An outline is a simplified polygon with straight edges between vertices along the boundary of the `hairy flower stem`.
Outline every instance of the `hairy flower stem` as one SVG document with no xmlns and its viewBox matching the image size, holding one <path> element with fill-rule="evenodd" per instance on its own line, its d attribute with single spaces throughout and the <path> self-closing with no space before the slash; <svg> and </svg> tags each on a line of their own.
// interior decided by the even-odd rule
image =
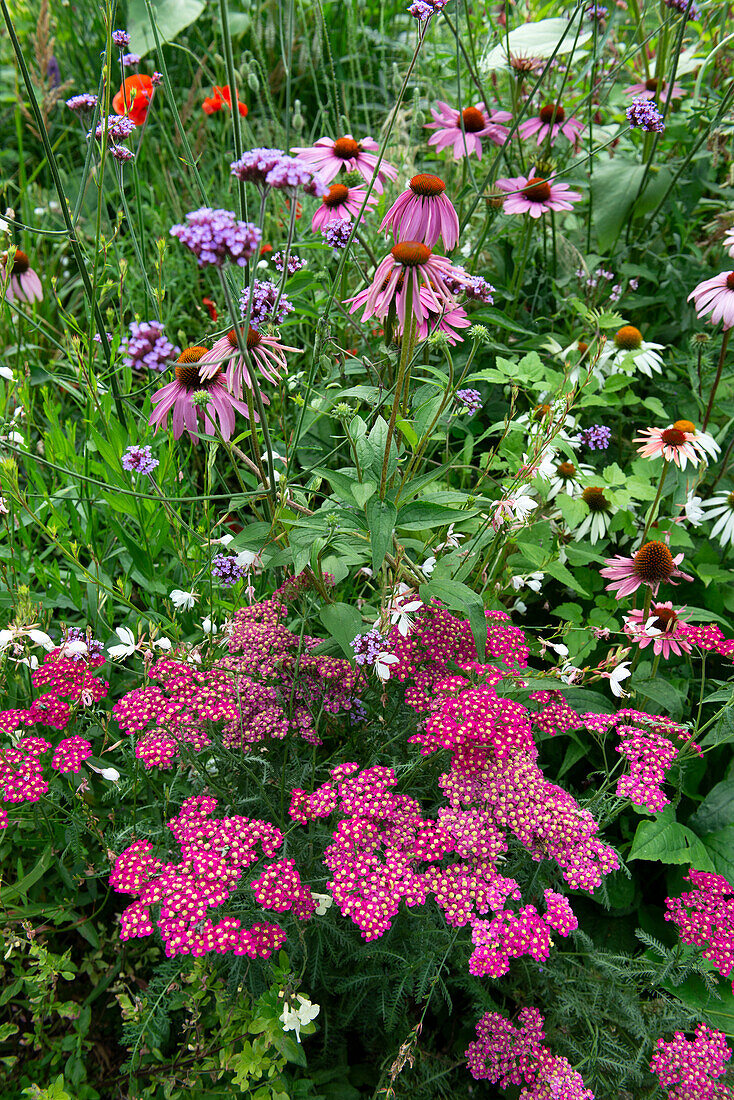
<svg viewBox="0 0 734 1100">
<path fill-rule="evenodd" d="M 644 545 L 650 527 L 655 518 L 657 508 L 661 495 L 669 464 L 669 459 L 664 459 L 661 475 L 659 481 L 656 495 L 648 513 L 642 537 L 641 545 Z"/>
<path fill-rule="evenodd" d="M 390 418 L 388 425 L 380 485 L 380 499 L 385 500 L 391 445 L 398 413 L 403 385 L 407 368 L 410 361 L 410 353 L 415 325 L 415 319 L 413 315 L 413 278 L 411 272 L 407 279 L 406 288 L 402 347 L 397 379 L 395 385 Z"/>
<path fill-rule="evenodd" d="M 721 378 L 724 361 L 731 332 L 731 327 L 724 331 L 717 369 L 716 374 L 711 391 L 706 411 L 702 425 L 702 430 L 705 431 L 711 415 L 718 386 Z"/>
</svg>

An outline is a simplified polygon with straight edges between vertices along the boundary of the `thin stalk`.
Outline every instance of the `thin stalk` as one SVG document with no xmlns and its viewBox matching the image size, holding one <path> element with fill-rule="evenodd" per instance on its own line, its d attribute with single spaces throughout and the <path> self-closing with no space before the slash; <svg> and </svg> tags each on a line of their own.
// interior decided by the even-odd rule
<svg viewBox="0 0 734 1100">
<path fill-rule="evenodd" d="M 664 459 L 663 465 L 655 498 L 649 510 L 646 520 L 645 526 L 642 537 L 642 544 L 644 544 L 650 527 L 655 518 L 657 508 L 661 495 L 669 464 L 669 459 Z"/>
<path fill-rule="evenodd" d="M 242 153 L 238 91 L 235 76 L 235 71 L 231 35 L 229 27 L 227 0 L 220 0 L 219 8 L 228 84 L 230 89 L 231 109 L 234 153 L 235 161 L 240 160 Z M 244 180 L 238 179 L 238 198 L 240 219 L 247 220 L 247 204 Z"/>
<path fill-rule="evenodd" d="M 391 445 L 395 427 L 405 375 L 410 359 L 410 348 L 412 343 L 415 324 L 415 319 L 413 315 L 413 275 L 412 271 L 407 279 L 404 316 L 405 320 L 403 327 L 403 341 L 397 379 L 396 381 L 386 441 L 380 484 L 380 499 L 385 499 Z"/>
<path fill-rule="evenodd" d="M 705 415 L 702 426 L 702 430 L 705 431 L 709 421 L 713 409 L 716 392 L 721 378 L 724 360 L 731 332 L 731 328 L 727 328 L 724 333 L 717 367 L 717 371 L 711 391 Z"/>
</svg>

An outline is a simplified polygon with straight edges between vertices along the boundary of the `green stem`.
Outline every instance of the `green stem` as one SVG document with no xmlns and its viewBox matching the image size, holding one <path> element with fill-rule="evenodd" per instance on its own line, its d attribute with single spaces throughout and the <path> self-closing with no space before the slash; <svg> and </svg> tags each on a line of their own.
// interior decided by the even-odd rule
<svg viewBox="0 0 734 1100">
<path fill-rule="evenodd" d="M 234 154 L 236 162 L 242 157 L 242 143 L 240 125 L 239 104 L 238 91 L 235 76 L 235 71 L 231 35 L 229 27 L 227 0 L 220 0 L 219 7 L 228 83 L 230 90 L 231 108 Z M 239 218 L 247 220 L 247 204 L 244 180 L 238 179 Z"/>
<path fill-rule="evenodd" d="M 405 294 L 405 305 L 402 343 L 398 374 L 396 382 L 386 440 L 380 485 L 380 499 L 385 499 L 391 445 L 395 427 L 405 375 L 410 359 L 410 349 L 412 344 L 415 321 L 413 314 L 413 271 L 408 271 L 407 276 Z"/>
<path fill-rule="evenodd" d="M 721 377 L 725 355 L 732 329 L 728 328 L 724 333 L 717 367 L 717 371 L 711 391 L 705 415 L 702 426 L 702 431 L 706 431 L 706 428 L 713 410 L 715 397 Z"/>
<path fill-rule="evenodd" d="M 645 543 L 648 531 L 655 518 L 657 508 L 661 495 L 669 464 L 669 459 L 664 459 L 663 465 L 656 495 L 648 513 L 642 537 L 642 541 L 641 546 Z"/>
</svg>

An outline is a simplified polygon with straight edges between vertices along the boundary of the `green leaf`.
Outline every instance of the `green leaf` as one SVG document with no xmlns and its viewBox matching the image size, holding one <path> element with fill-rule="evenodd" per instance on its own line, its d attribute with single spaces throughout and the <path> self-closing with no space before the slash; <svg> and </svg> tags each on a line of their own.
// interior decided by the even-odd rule
<svg viewBox="0 0 734 1100">
<path fill-rule="evenodd" d="M 596 164 L 591 181 L 591 192 L 593 200 L 593 219 L 599 251 L 604 252 L 613 244 L 625 224 L 641 184 L 646 174 L 646 168 L 640 164 L 625 162 L 618 155 L 606 163 Z"/>
<path fill-rule="evenodd" d="M 674 985 L 670 982 L 663 983 L 663 988 L 667 989 L 674 997 L 680 999 L 698 1018 L 702 1018 L 706 1023 L 730 1036 L 734 1036 L 734 994 L 726 982 L 720 982 L 715 995 L 708 991 L 702 978 L 697 975 L 691 975 L 682 984 Z"/>
<path fill-rule="evenodd" d="M 574 528 L 578 526 L 588 513 L 588 507 L 581 499 L 573 498 L 565 493 L 559 493 L 556 498 L 556 502 L 561 512 L 562 517 L 569 528 Z"/>
<path fill-rule="evenodd" d="M 726 707 L 722 712 L 718 721 L 699 743 L 703 746 L 707 746 L 712 745 L 716 746 L 734 741 L 734 708 Z"/>
<path fill-rule="evenodd" d="M 446 579 L 433 578 L 425 584 L 419 586 L 420 598 L 427 604 L 431 598 L 438 598 L 448 609 L 462 613 L 467 617 L 472 629 L 479 660 L 483 662 L 486 649 L 487 627 L 484 604 L 480 595 L 462 582 Z"/>
<path fill-rule="evenodd" d="M 396 426 L 402 433 L 405 438 L 414 450 L 418 446 L 419 438 L 414 427 L 410 421 L 401 417 L 396 417 Z"/>
<path fill-rule="evenodd" d="M 543 567 L 545 572 L 581 595 L 589 597 L 589 593 L 578 582 L 570 571 L 562 564 L 558 561 L 553 561 L 546 563 Z"/>
<path fill-rule="evenodd" d="M 727 826 L 734 825 L 734 780 L 723 780 L 715 785 L 695 812 L 690 818 L 688 824 L 700 835 L 715 832 Z"/>
<path fill-rule="evenodd" d="M 718 831 L 708 834 L 704 837 L 702 842 L 711 859 L 716 872 L 724 877 L 730 882 L 734 882 L 734 826 L 728 826 Z"/>
<path fill-rule="evenodd" d="M 284 1033 L 282 1037 L 278 1036 L 273 1040 L 273 1044 L 280 1053 L 290 1062 L 303 1067 L 307 1066 L 306 1056 L 302 1046 L 289 1034 Z"/>
<path fill-rule="evenodd" d="M 321 621 L 331 636 L 338 642 L 346 656 L 350 658 L 354 658 L 354 652 L 350 644 L 357 635 L 361 633 L 363 625 L 361 614 L 356 608 L 348 604 L 338 602 L 322 608 L 319 614 Z"/>
<path fill-rule="evenodd" d="M 373 497 L 366 504 L 366 515 L 370 533 L 372 553 L 372 568 L 376 572 L 380 569 L 391 544 L 397 515 L 396 505 L 390 501 L 382 501 L 377 498 Z"/>
<path fill-rule="evenodd" d="M 673 811 L 668 807 L 664 812 L 659 814 L 652 820 L 644 820 L 639 823 L 633 840 L 628 862 L 636 859 L 667 864 L 693 865 L 697 870 L 713 871 L 713 864 L 705 846 L 692 830 L 674 820 Z"/>
<path fill-rule="evenodd" d="M 635 680 L 634 685 L 636 693 L 636 701 L 638 702 L 644 697 L 648 698 L 665 710 L 679 714 L 681 714 L 686 695 L 669 681 L 661 678 L 653 679 Z"/>
<path fill-rule="evenodd" d="M 185 28 L 197 20 L 205 8 L 204 0 L 151 0 L 151 8 L 161 42 L 172 41 Z M 145 0 L 128 0 L 126 27 L 131 38 L 131 48 L 142 57 L 155 47 L 155 39 L 146 6 Z"/>
<path fill-rule="evenodd" d="M 476 509 L 470 510 L 465 510 L 454 508 L 431 501 L 419 500 L 405 505 L 399 510 L 396 525 L 401 528 L 412 530 L 434 529 L 460 521 L 476 514 Z"/>
<path fill-rule="evenodd" d="M 367 502 L 377 491 L 378 487 L 376 482 L 369 480 L 353 484 L 351 488 L 351 495 L 359 507 L 364 508 Z"/>
</svg>

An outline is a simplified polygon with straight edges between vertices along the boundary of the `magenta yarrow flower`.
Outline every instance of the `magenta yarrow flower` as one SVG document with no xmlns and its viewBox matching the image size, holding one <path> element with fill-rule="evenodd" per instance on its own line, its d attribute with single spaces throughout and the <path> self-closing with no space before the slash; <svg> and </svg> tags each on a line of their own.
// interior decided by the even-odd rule
<svg viewBox="0 0 734 1100">
<path fill-rule="evenodd" d="M 322 229 L 335 222 L 345 221 L 350 222 L 357 218 L 364 202 L 367 197 L 366 213 L 376 203 L 376 199 L 373 195 L 368 196 L 367 190 L 362 187 L 349 187 L 340 183 L 335 183 L 330 186 L 326 194 L 322 197 L 321 204 L 313 215 L 312 226 L 313 231 Z"/>
<path fill-rule="evenodd" d="M 665 544 L 658 541 L 652 541 L 644 544 L 632 557 L 617 555 L 605 560 L 605 567 L 600 570 L 601 575 L 610 579 L 612 583 L 606 586 L 607 590 L 616 592 L 619 599 L 633 594 L 643 583 L 651 588 L 653 595 L 657 594 L 660 582 L 678 583 L 673 577 L 691 581 L 692 577 L 679 570 L 678 566 L 683 559 L 683 553 L 673 556 Z"/>
<path fill-rule="evenodd" d="M 196 255 L 198 266 L 203 267 L 208 265 L 223 267 L 228 260 L 239 266 L 244 266 L 259 250 L 262 238 L 261 230 L 252 223 L 238 221 L 231 211 L 204 207 L 187 214 L 185 224 L 174 225 L 169 232 Z"/>
<path fill-rule="evenodd" d="M 637 98 L 642 98 L 648 100 L 657 98 L 659 88 L 659 99 L 663 102 L 667 101 L 669 85 L 666 81 L 659 82 L 656 78 L 650 78 L 645 81 L 636 83 L 625 89 L 623 94 Z M 675 84 L 673 86 L 672 99 L 681 99 L 686 93 L 682 86 Z"/>
<path fill-rule="evenodd" d="M 43 300 L 43 291 L 40 279 L 36 272 L 31 268 L 29 259 L 26 253 L 16 248 L 14 255 L 8 283 L 5 293 L 5 299 L 10 302 L 17 300 L 29 303 Z M 7 271 L 8 254 L 4 253 L 0 259 L 0 282 L 4 282 L 8 278 Z"/>
<path fill-rule="evenodd" d="M 482 102 L 459 111 L 443 101 L 437 101 L 436 106 L 430 109 L 434 120 L 424 125 L 435 131 L 428 139 L 428 144 L 436 146 L 438 152 L 453 145 L 453 156 L 456 161 L 475 153 L 481 161 L 483 151 L 482 138 L 486 138 L 497 146 L 504 145 L 509 133 L 508 128 L 503 124 L 511 121 L 511 113 L 503 111 L 492 111 L 491 116 Z"/>
<path fill-rule="evenodd" d="M 395 241 L 401 238 L 413 241 L 421 241 L 432 248 L 441 237 L 445 248 L 448 252 L 456 246 L 459 234 L 459 221 L 455 208 L 445 194 L 445 184 L 438 176 L 422 173 L 411 177 L 408 189 L 401 194 L 386 214 L 380 226 L 380 230 L 392 229 Z"/>
<path fill-rule="evenodd" d="M 555 104 L 551 103 L 543 106 L 535 117 L 523 121 L 518 128 L 520 136 L 524 139 L 537 135 L 537 143 L 538 147 L 548 137 L 550 145 L 554 144 L 559 133 L 563 134 L 572 144 L 577 145 L 584 128 L 583 124 L 574 117 L 566 117 L 566 113 L 561 103 Z"/>
<path fill-rule="evenodd" d="M 439 314 L 455 306 L 455 301 L 446 284 L 446 279 L 455 273 L 454 265 L 444 256 L 435 255 L 429 247 L 421 242 L 403 241 L 393 246 L 376 270 L 365 301 L 365 310 L 362 321 L 376 315 L 382 321 L 387 315 L 391 306 L 395 301 L 399 323 L 404 326 L 408 284 L 412 282 L 412 315 L 418 323 L 428 319 L 429 310 Z"/>
<path fill-rule="evenodd" d="M 668 602 L 652 604 L 646 617 L 642 609 L 634 609 L 624 618 L 624 632 L 643 649 L 652 644 L 654 653 L 661 656 L 667 661 L 672 653 L 677 656 L 690 652 L 692 648 L 691 643 L 686 640 L 684 607 L 675 612 L 672 602 Z"/>
<path fill-rule="evenodd" d="M 717 324 L 722 320 L 724 331 L 734 326 L 734 271 L 724 271 L 718 275 L 697 285 L 688 297 L 688 301 L 694 300 L 697 315 L 700 319 L 711 313 L 710 319 L 712 324 Z"/>
<path fill-rule="evenodd" d="M 242 396 L 243 386 L 253 389 L 249 368 L 252 363 L 271 384 L 277 385 L 281 374 L 287 371 L 286 351 L 297 353 L 300 349 L 282 345 L 277 337 L 259 332 L 250 326 L 246 340 L 249 361 L 247 364 L 240 353 L 236 333 L 234 329 L 215 343 L 211 350 L 202 356 L 199 366 L 201 377 L 205 380 L 216 376 L 218 371 L 227 366 L 227 380 L 232 393 L 238 398 Z"/>
<path fill-rule="evenodd" d="M 656 458 L 662 456 L 667 462 L 672 462 L 681 469 L 685 469 L 688 462 L 694 467 L 698 466 L 704 454 L 699 443 L 696 442 L 695 434 L 682 429 L 674 424 L 665 429 L 653 428 L 644 429 L 634 438 L 633 442 L 642 444 L 637 453 L 646 458 Z"/>
<path fill-rule="evenodd" d="M 522 214 L 527 213 L 534 219 L 549 211 L 571 210 L 574 203 L 583 199 L 581 194 L 571 190 L 566 183 L 556 182 L 533 176 L 529 177 L 519 176 L 497 179 L 496 186 L 500 189 L 510 193 L 504 201 L 503 212 L 507 214 Z"/>
<path fill-rule="evenodd" d="M 169 414 L 172 414 L 172 426 L 174 438 L 178 439 L 185 429 L 194 440 L 199 418 L 203 420 L 205 433 L 215 435 L 214 420 L 218 421 L 221 434 L 224 439 L 229 439 L 235 430 L 235 410 L 249 418 L 248 406 L 231 394 L 226 373 L 216 366 L 208 377 L 201 376 L 200 363 L 206 349 L 199 346 L 184 349 L 175 367 L 175 379 L 152 395 L 151 401 L 155 408 L 149 422 L 157 431 L 159 427 L 167 428 Z M 204 407 L 194 402 L 194 396 L 203 391 L 208 394 L 209 400 Z"/>
<path fill-rule="evenodd" d="M 326 184 L 330 184 L 337 176 L 341 170 L 348 172 L 358 172 L 366 182 L 370 182 L 378 162 L 379 145 L 369 136 L 358 141 L 348 134 L 336 139 L 322 137 L 312 147 L 292 148 L 293 153 L 312 168 Z M 380 163 L 373 189 L 380 195 L 383 191 L 385 182 L 389 179 L 394 181 L 397 177 L 397 169 L 384 159 Z"/>
</svg>

